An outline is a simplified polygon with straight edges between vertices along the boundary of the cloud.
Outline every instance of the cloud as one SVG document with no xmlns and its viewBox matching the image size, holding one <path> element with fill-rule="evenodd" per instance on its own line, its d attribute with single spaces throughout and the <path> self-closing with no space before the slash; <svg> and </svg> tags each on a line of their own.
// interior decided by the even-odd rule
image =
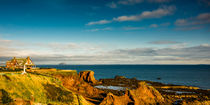
<svg viewBox="0 0 210 105">
<path fill-rule="evenodd" d="M 136 27 L 130 26 L 124 27 L 121 29 L 126 30 L 142 30 L 150 28 L 156 28 L 160 26 L 161 27 L 165 27 L 170 25 L 170 23 L 168 22 L 166 23 L 156 24 L 152 24 L 147 27 L 138 27 L 134 26 Z"/>
<path fill-rule="evenodd" d="M 140 14 L 136 15 L 124 16 L 120 16 L 113 19 L 113 20 L 118 21 L 137 21 L 145 19 L 154 18 L 161 18 L 161 17 L 173 14 L 173 13 L 175 9 L 175 7 L 173 6 L 170 6 L 161 8 L 151 11 L 145 11 Z"/>
<path fill-rule="evenodd" d="M 6 40 L 0 39 L 0 43 L 11 43 L 13 41 L 11 40 Z"/>
<path fill-rule="evenodd" d="M 144 27 L 132 27 L 128 26 L 130 27 L 123 27 L 124 30 L 142 30 L 146 28 Z"/>
<path fill-rule="evenodd" d="M 86 25 L 92 25 L 103 24 L 107 24 L 112 22 L 108 20 L 99 20 L 101 21 L 96 21 L 87 23 Z"/>
<path fill-rule="evenodd" d="M 106 5 L 111 8 L 117 8 L 117 4 L 113 2 L 109 3 Z"/>
<path fill-rule="evenodd" d="M 164 40 L 160 40 L 158 41 L 153 41 L 148 43 L 153 44 L 160 45 L 173 44 L 177 44 L 181 42 L 174 41 Z"/>
<path fill-rule="evenodd" d="M 202 29 L 204 27 L 200 26 L 190 26 L 188 27 L 184 26 L 186 27 L 176 27 L 175 30 L 187 31 L 194 30 Z"/>
<path fill-rule="evenodd" d="M 78 49 L 81 47 L 77 44 L 73 43 L 50 43 L 46 45 L 48 46 L 47 47 L 57 51 L 62 50 L 63 51 L 71 49 L 71 50 L 74 49 Z"/>
<path fill-rule="evenodd" d="M 178 26 L 183 26 L 198 25 L 209 24 L 210 22 L 210 13 L 201 13 L 203 14 L 199 14 L 198 16 L 185 19 L 177 19 L 174 24 Z"/>
<path fill-rule="evenodd" d="M 104 50 L 100 44 L 100 46 L 87 43 L 49 43 L 31 44 L 27 46 L 22 46 L 20 47 L 16 46 L 16 43 L 13 43 L 9 46 L 0 46 L 0 63 L 3 63 L 10 58 L 15 56 L 18 57 L 22 57 L 31 56 L 33 60 L 36 64 L 57 64 L 63 62 L 70 64 L 201 64 L 209 64 L 210 60 L 210 44 L 206 43 L 200 45 L 187 47 L 185 43 L 181 43 L 173 41 L 154 41 L 148 43 L 155 44 L 160 44 L 173 45 L 168 47 L 160 48 L 153 48 L 149 47 L 141 48 L 133 48 L 127 49 L 129 48 L 114 49 Z M 1 39 L 1 42 L 7 43 L 9 41 Z"/>
<path fill-rule="evenodd" d="M 208 44 L 201 44 L 201 45 L 189 47 L 175 48 L 169 48 L 171 47 L 165 48 L 143 48 L 123 49 L 119 49 L 103 52 L 99 52 L 92 54 L 78 54 L 74 55 L 64 54 L 47 54 L 35 55 L 31 55 L 33 60 L 36 64 L 57 64 L 61 62 L 64 62 L 70 64 L 201 64 L 209 64 L 210 58 L 210 45 Z M 6 60 L 6 58 L 1 56 L 0 59 L 1 61 Z M 16 53 L 21 52 L 17 51 L 16 52 Z"/>
<path fill-rule="evenodd" d="M 112 8 L 116 8 L 122 5 L 133 5 L 142 3 L 146 1 L 146 2 L 151 3 L 167 3 L 171 1 L 172 0 L 116 0 L 118 1 L 114 2 L 113 1 L 107 4 L 108 7 Z"/>
<path fill-rule="evenodd" d="M 173 0 L 148 0 L 149 2 L 154 3 L 164 3 L 172 1 Z"/>
<path fill-rule="evenodd" d="M 86 25 L 97 25 L 106 24 L 116 21 L 116 22 L 131 21 L 139 21 L 144 19 L 159 18 L 173 14 L 176 8 L 175 6 L 166 6 L 168 7 L 164 6 L 166 7 L 159 8 L 155 10 L 151 11 L 145 11 L 140 14 L 127 16 L 126 15 L 113 18 L 112 20 L 101 20 L 87 23 Z"/>
<path fill-rule="evenodd" d="M 113 29 L 111 27 L 107 27 L 105 28 L 98 28 L 86 30 L 90 32 L 103 31 L 109 31 Z"/>
<path fill-rule="evenodd" d="M 120 55 L 131 56 L 135 57 L 140 56 L 147 56 L 152 58 L 156 56 L 166 56 L 183 58 L 188 59 L 195 60 L 210 60 L 210 48 L 209 44 L 202 44 L 198 46 L 189 47 L 177 48 L 158 48 L 160 49 L 154 48 L 143 48 L 127 49 L 121 49 L 113 51 L 112 53 Z M 210 62 L 205 62 L 208 63 Z"/>
<path fill-rule="evenodd" d="M 174 29 L 178 30 L 187 31 L 192 30 L 196 30 L 201 29 L 207 27 L 209 27 L 210 21 L 210 13 L 203 13 L 199 14 L 197 16 L 183 19 L 177 19 L 174 23 L 176 26 L 176 28 Z"/>
<path fill-rule="evenodd" d="M 141 3 L 144 1 L 142 0 L 119 0 L 118 3 L 118 4 L 127 5 L 131 5 Z"/>
<path fill-rule="evenodd" d="M 156 24 L 151 24 L 150 27 L 153 28 L 157 28 L 159 26 Z"/>
<path fill-rule="evenodd" d="M 169 22 L 164 23 L 160 24 L 160 26 L 168 26 L 172 24 Z"/>
<path fill-rule="evenodd" d="M 141 3 L 145 0 L 119 0 L 115 2 L 113 2 L 113 1 L 107 4 L 106 5 L 111 8 L 116 8 L 120 6 L 121 5 L 132 5 Z"/>
</svg>

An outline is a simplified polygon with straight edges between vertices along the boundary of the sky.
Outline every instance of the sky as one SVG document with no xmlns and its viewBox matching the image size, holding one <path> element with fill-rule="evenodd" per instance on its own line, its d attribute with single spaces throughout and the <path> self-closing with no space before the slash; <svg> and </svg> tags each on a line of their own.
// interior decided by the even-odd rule
<svg viewBox="0 0 210 105">
<path fill-rule="evenodd" d="M 210 0 L 0 0 L 0 64 L 4 64 L 8 60 L 14 57 L 25 57 L 30 56 L 35 64 L 57 64 L 61 63 L 72 64 L 210 64 Z"/>
</svg>

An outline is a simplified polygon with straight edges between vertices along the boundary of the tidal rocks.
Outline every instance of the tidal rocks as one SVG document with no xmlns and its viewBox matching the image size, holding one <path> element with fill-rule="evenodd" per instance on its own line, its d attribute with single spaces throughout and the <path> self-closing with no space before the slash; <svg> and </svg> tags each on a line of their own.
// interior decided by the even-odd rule
<svg viewBox="0 0 210 105">
<path fill-rule="evenodd" d="M 127 94 L 126 94 L 122 96 L 116 96 L 111 93 L 108 93 L 106 97 L 104 99 L 100 104 L 101 105 L 128 105 L 128 103 L 132 102 L 132 101 Z"/>
<path fill-rule="evenodd" d="M 89 70 L 90 71 L 83 71 L 79 72 L 79 75 L 80 79 L 86 81 L 86 82 L 94 84 L 98 82 L 95 78 L 94 76 L 94 72 Z"/>
<path fill-rule="evenodd" d="M 140 105 L 157 104 L 163 104 L 165 102 L 164 99 L 160 93 L 154 88 L 150 86 L 149 86 L 144 82 L 140 82 L 137 89 L 130 90 L 126 90 L 125 94 L 122 96 L 116 96 L 111 93 L 107 94 L 107 97 L 102 101 L 100 105 L 126 105 L 130 104 L 135 105 Z"/>
</svg>

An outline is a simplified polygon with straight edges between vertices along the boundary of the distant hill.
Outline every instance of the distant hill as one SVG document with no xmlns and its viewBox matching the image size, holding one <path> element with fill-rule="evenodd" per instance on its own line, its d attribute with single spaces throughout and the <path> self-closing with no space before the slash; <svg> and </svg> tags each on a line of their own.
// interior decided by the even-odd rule
<svg viewBox="0 0 210 105">
<path fill-rule="evenodd" d="M 60 63 L 57 65 L 66 65 L 66 63 Z"/>
</svg>

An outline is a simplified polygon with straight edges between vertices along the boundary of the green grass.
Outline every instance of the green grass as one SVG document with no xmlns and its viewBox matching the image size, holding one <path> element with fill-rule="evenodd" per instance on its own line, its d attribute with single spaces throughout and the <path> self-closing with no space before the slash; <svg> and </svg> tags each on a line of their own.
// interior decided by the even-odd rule
<svg viewBox="0 0 210 105">
<path fill-rule="evenodd" d="M 4 99 L 4 101 L 5 103 L 7 99 L 9 103 L 11 100 L 9 99 L 21 98 L 25 100 L 32 100 L 36 103 L 40 103 L 47 104 L 51 103 L 52 104 L 79 104 L 78 100 L 82 100 L 76 94 L 68 90 L 61 85 L 61 81 L 52 77 L 42 75 L 30 74 L 30 73 L 23 75 L 16 73 L 10 74 L 12 73 L 8 74 L 0 75 L 0 89 L 7 93 L 6 98 L 4 94 L 5 101 Z M 62 72 L 58 72 L 58 74 L 63 74 L 68 75 L 73 74 L 75 73 L 68 73 L 66 74 Z"/>
</svg>

